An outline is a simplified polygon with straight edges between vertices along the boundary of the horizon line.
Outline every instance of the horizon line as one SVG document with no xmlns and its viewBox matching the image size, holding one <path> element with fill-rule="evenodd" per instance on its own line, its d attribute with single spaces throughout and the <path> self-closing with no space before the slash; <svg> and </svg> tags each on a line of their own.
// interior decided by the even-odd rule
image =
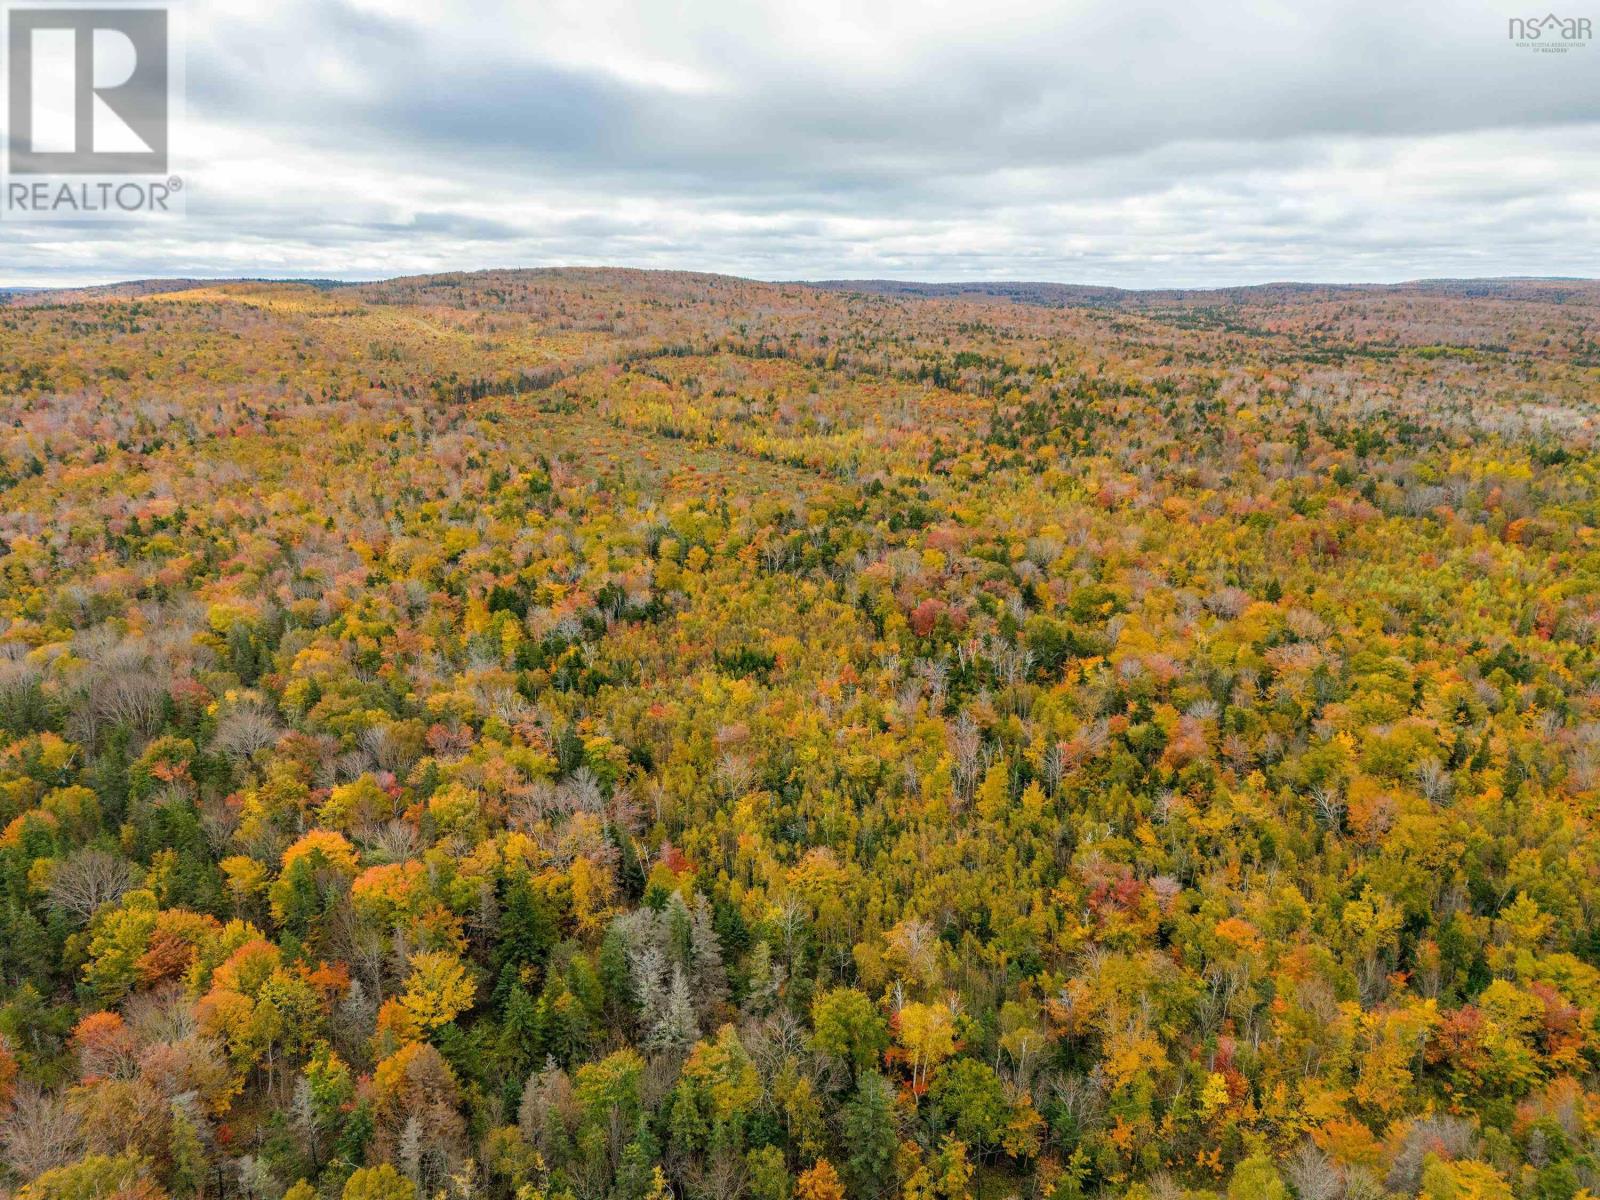
<svg viewBox="0 0 1600 1200">
<path fill-rule="evenodd" d="M 565 264 L 546 266 L 515 266 L 450 269 L 372 277 L 297 274 L 289 275 L 139 275 L 86 282 L 0 283 L 0 293 L 14 294 L 104 290 L 143 284 L 314 284 L 352 287 L 445 276 L 519 272 L 538 273 L 608 271 L 658 275 L 693 275 L 775 286 L 801 286 L 840 289 L 855 285 L 973 289 L 1004 287 L 1043 287 L 1137 294 L 1265 289 L 1276 287 L 1389 288 L 1431 284 L 1491 283 L 1597 283 L 1600 277 L 1579 275 L 1529 275 L 1421 276 L 1387 280 L 1353 279 L 1281 278 L 1249 283 L 1164 284 L 1139 286 L 1070 280 L 1009 277 L 930 278 L 889 275 L 855 276 L 821 276 L 814 278 L 772 278 L 672 267 L 640 267 L 623 264 Z"/>
</svg>

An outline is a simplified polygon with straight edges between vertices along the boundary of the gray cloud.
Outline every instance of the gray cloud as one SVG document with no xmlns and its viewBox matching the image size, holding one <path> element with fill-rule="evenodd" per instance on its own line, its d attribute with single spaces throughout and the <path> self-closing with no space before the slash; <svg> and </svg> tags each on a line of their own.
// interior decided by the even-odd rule
<svg viewBox="0 0 1600 1200">
<path fill-rule="evenodd" d="M 845 4 L 584 2 L 411 4 L 404 0 L 288 0 L 274 7 L 219 0 L 189 17 L 187 219 L 139 234 L 97 227 L 0 227 L 12 282 L 157 273 L 362 275 L 486 265 L 612 262 L 727 270 L 765 276 L 1031 277 L 1141 285 L 1244 282 L 1275 278 L 1373 279 L 1461 273 L 1600 274 L 1600 46 L 1543 56 L 1507 44 L 1506 11 L 1467 0 L 1405 6 L 1337 0 L 1327 4 L 1042 2 Z"/>
</svg>

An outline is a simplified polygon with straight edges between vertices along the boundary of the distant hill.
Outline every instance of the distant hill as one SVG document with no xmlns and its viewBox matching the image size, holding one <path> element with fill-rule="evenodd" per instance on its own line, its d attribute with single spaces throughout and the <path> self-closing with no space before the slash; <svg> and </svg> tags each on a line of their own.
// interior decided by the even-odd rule
<svg viewBox="0 0 1600 1200">
<path fill-rule="evenodd" d="M 1600 281 L 1580 278 L 1505 277 L 1501 278 L 1427 279 L 1390 284 L 1345 284 L 1289 281 L 1227 287 L 1130 289 L 1115 286 L 1036 281 L 925 282 L 875 278 L 772 282 L 778 286 L 807 288 L 821 291 L 912 298 L 1004 301 L 1053 308 L 1151 309 L 1170 306 L 1201 307 L 1299 304 L 1375 295 L 1405 295 L 1550 303 L 1600 303 Z M 711 273 L 644 270 L 626 267 L 541 267 L 427 274 L 372 281 L 346 281 L 320 277 L 271 279 L 265 277 L 193 278 L 149 278 L 70 288 L 0 287 L 0 304 L 73 302 L 89 299 L 132 298 L 209 286 L 270 283 L 297 284 L 325 290 L 351 287 L 400 288 L 405 291 L 467 288 L 520 279 L 631 280 L 640 285 L 653 278 L 683 285 L 764 285 L 769 282 Z"/>
<path fill-rule="evenodd" d="M 0 288 L 0 303 L 67 303 L 95 299 L 133 299 L 143 296 L 231 284 L 279 283 L 305 285 L 325 290 L 355 285 L 345 281 L 317 278 L 289 279 L 268 279 L 264 277 L 242 277 L 219 279 L 181 278 L 150 278 L 68 288 L 34 288 L 28 287 Z"/>
<path fill-rule="evenodd" d="M 1129 289 L 1107 286 L 1018 281 L 932 283 L 879 279 L 814 281 L 803 285 L 824 290 L 890 296 L 973 299 L 987 297 L 1050 307 L 1145 307 L 1167 304 L 1259 304 L 1329 300 L 1343 296 L 1414 293 L 1469 298 L 1522 299 L 1554 304 L 1577 297 L 1589 302 L 1600 296 L 1600 281 L 1562 278 L 1425 279 L 1394 284 L 1330 284 L 1287 281 L 1234 287 L 1186 289 Z"/>
<path fill-rule="evenodd" d="M 1046 306 L 1100 306 L 1121 303 L 1139 293 L 1117 287 L 1040 282 L 1008 281 L 962 283 L 931 283 L 877 279 L 860 280 L 828 280 L 812 282 L 803 285 L 825 290 L 880 295 L 938 298 L 967 298 L 984 296 Z"/>
</svg>

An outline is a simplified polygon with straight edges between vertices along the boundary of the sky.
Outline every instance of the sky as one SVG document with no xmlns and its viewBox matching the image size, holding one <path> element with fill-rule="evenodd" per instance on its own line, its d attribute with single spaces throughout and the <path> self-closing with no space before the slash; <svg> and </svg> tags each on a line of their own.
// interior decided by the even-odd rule
<svg viewBox="0 0 1600 1200">
<path fill-rule="evenodd" d="M 1600 40 L 1557 55 L 1517 46 L 1507 26 L 1530 0 L 1296 0 L 1295 4 L 1222 0 L 652 0 L 188 0 L 181 10 L 185 109 L 171 136 L 186 201 L 182 218 L 93 224 L 0 224 L 0 283 L 46 285 L 153 276 L 377 277 L 482 267 L 612 265 L 715 271 L 766 279 L 1042 280 L 1147 287 L 1512 275 L 1600 276 Z M 1597 0 L 1562 0 L 1558 15 L 1600 18 Z"/>
</svg>

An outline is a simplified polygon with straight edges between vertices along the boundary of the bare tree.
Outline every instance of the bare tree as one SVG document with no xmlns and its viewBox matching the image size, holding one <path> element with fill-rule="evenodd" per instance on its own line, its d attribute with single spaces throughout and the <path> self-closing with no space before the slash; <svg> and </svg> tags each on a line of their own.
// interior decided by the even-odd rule
<svg viewBox="0 0 1600 1200">
<path fill-rule="evenodd" d="M 1342 828 L 1346 804 L 1336 785 L 1318 784 L 1312 788 L 1311 795 L 1318 822 L 1331 832 L 1337 832 Z"/>
<path fill-rule="evenodd" d="M 570 1079 L 552 1060 L 542 1071 L 530 1075 L 524 1088 L 518 1112 L 518 1124 L 523 1134 L 534 1147 L 547 1155 L 552 1154 L 577 1120 Z"/>
<path fill-rule="evenodd" d="M 20 1090 L 15 1097 L 11 1113 L 0 1127 L 0 1157 L 22 1179 L 33 1179 L 43 1172 L 63 1165 L 76 1159 L 82 1150 L 78 1118 L 62 1096 L 29 1085 Z"/>
<path fill-rule="evenodd" d="M 1473 1123 L 1458 1117 L 1445 1115 L 1416 1119 L 1409 1128 L 1384 1183 L 1392 1191 L 1415 1193 L 1420 1187 L 1425 1160 L 1431 1154 L 1448 1161 L 1477 1157 L 1479 1138 Z"/>
<path fill-rule="evenodd" d="M 105 726 L 125 725 L 140 736 L 149 736 L 158 726 L 167 689 L 153 662 L 143 658 L 133 658 L 125 651 L 115 655 L 115 660 L 93 670 L 88 679 L 83 697 L 73 707 L 69 727 L 79 740 L 93 741 Z"/>
<path fill-rule="evenodd" d="M 681 967 L 675 967 L 664 996 L 664 1003 L 647 1036 L 647 1044 L 653 1048 L 682 1052 L 700 1036 L 686 976 Z"/>
<path fill-rule="evenodd" d="M 120 856 L 96 849 L 84 849 L 73 854 L 57 866 L 52 874 L 48 891 L 52 903 L 83 921 L 88 921 L 101 906 L 118 901 L 133 885 L 132 866 Z"/>
<path fill-rule="evenodd" d="M 383 862 L 404 862 L 416 854 L 419 843 L 419 836 L 415 827 L 403 821 L 395 819 L 380 823 L 365 825 L 354 831 L 356 840 Z"/>
<path fill-rule="evenodd" d="M 604 811 L 604 795 L 598 781 L 587 767 L 580 767 L 558 786 L 558 792 L 564 792 L 570 798 L 567 802 L 569 811 L 598 814 Z"/>
<path fill-rule="evenodd" d="M 754 767 L 746 757 L 738 755 L 730 751 L 722 755 L 715 770 L 715 775 L 724 792 L 726 798 L 733 799 L 743 795 L 750 790 L 756 775 Z"/>
<path fill-rule="evenodd" d="M 1419 762 L 1413 769 L 1419 788 L 1431 804 L 1440 805 L 1448 803 L 1453 792 L 1454 780 L 1436 758 L 1428 757 Z"/>
<path fill-rule="evenodd" d="M 727 977 L 718 936 L 715 932 L 711 907 L 703 894 L 696 898 L 690 933 L 689 962 L 696 1012 L 709 1023 L 719 1011 L 727 996 Z"/>
<path fill-rule="evenodd" d="M 1307 1139 L 1285 1163 L 1285 1172 L 1299 1200 L 1334 1200 L 1342 1193 L 1344 1186 L 1343 1174 L 1338 1165 L 1324 1152 L 1312 1142 Z"/>
<path fill-rule="evenodd" d="M 258 751 L 276 744 L 283 731 L 271 714 L 255 704 L 242 704 L 234 708 L 220 719 L 211 745 L 232 761 L 249 761 Z"/>
<path fill-rule="evenodd" d="M 982 746 L 981 732 L 970 712 L 963 710 L 948 733 L 955 759 L 955 777 L 959 793 L 965 798 L 970 798 L 981 768 L 980 754 Z"/>
<path fill-rule="evenodd" d="M 389 726 L 374 726 L 363 731 L 360 740 L 362 747 L 378 768 L 396 774 L 403 774 L 415 760 L 416 755 L 396 737 Z"/>
</svg>

